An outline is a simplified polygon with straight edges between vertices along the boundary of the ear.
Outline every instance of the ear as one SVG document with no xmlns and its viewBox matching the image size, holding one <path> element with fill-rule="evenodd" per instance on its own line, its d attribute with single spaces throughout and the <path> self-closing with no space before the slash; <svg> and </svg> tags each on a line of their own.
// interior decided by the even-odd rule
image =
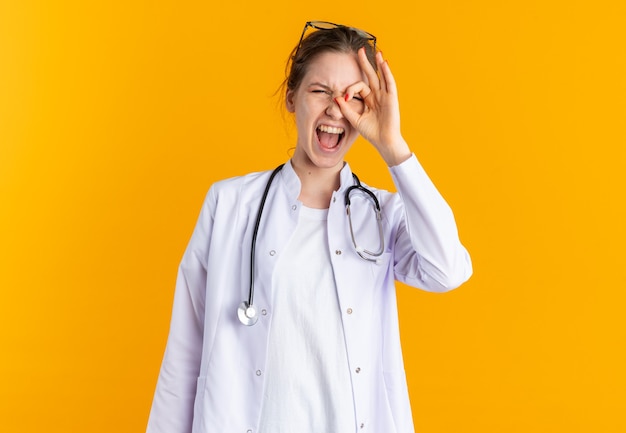
<svg viewBox="0 0 626 433">
<path fill-rule="evenodd" d="M 294 113 L 295 111 L 295 100 L 294 102 L 295 92 L 292 90 L 287 90 L 285 100 L 286 108 L 289 113 Z"/>
</svg>

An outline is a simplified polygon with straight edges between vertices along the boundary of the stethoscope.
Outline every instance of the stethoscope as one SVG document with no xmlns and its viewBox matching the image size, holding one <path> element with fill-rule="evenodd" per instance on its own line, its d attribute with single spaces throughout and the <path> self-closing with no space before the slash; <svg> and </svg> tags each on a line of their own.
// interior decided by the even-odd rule
<svg viewBox="0 0 626 433">
<path fill-rule="evenodd" d="M 380 257 L 384 251 L 384 239 L 380 204 L 374 193 L 363 186 L 357 176 L 353 173 L 355 184 L 346 189 L 345 196 L 346 212 L 348 217 L 350 233 L 352 242 L 358 256 L 367 261 L 373 262 L 377 264 L 381 263 Z M 376 217 L 379 235 L 379 246 L 378 250 L 373 252 L 358 245 L 354 234 L 350 209 L 350 194 L 355 190 L 361 191 L 369 196 L 372 200 Z M 277 173 L 283 168 L 284 164 L 281 164 L 272 172 L 265 188 L 258 210 L 252 238 L 250 262 L 250 283 L 248 300 L 241 303 L 238 308 L 237 312 L 239 320 L 243 325 L 250 326 L 254 325 L 258 319 L 257 311 L 253 303 L 254 289 L 255 253 L 256 240 L 259 229 L 262 214 L 269 191 L 271 185 Z"/>
</svg>

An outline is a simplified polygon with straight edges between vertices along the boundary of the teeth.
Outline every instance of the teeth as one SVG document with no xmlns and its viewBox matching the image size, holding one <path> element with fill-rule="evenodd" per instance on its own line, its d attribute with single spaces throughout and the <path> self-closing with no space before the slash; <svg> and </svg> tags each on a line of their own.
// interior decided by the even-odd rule
<svg viewBox="0 0 626 433">
<path fill-rule="evenodd" d="M 320 131 L 333 134 L 342 134 L 344 131 L 344 129 L 340 127 L 334 127 L 325 125 L 321 125 L 319 128 Z"/>
</svg>

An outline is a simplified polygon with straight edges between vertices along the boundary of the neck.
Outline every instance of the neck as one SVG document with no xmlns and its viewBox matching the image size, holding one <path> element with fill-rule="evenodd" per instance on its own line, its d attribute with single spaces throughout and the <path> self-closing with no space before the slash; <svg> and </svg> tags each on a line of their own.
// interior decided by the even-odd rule
<svg viewBox="0 0 626 433">
<path fill-rule="evenodd" d="M 325 168 L 302 166 L 292 160 L 293 167 L 301 182 L 301 190 L 298 199 L 307 207 L 322 209 L 328 208 L 333 192 L 339 188 L 340 184 L 340 172 L 343 164 L 337 167 L 329 168 Z"/>
</svg>

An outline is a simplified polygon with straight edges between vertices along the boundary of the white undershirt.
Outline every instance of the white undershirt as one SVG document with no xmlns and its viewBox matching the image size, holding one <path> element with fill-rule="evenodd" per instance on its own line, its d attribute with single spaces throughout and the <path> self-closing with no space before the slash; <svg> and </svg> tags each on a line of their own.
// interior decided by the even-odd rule
<svg viewBox="0 0 626 433">
<path fill-rule="evenodd" d="M 276 265 L 273 280 L 273 316 L 270 330 L 265 382 L 265 390 L 260 422 L 260 433 L 321 433 L 352 432 L 356 430 L 351 382 L 335 282 L 328 251 L 327 234 L 327 210 L 314 209 L 302 207 L 296 229 L 293 236 Z"/>
</svg>

